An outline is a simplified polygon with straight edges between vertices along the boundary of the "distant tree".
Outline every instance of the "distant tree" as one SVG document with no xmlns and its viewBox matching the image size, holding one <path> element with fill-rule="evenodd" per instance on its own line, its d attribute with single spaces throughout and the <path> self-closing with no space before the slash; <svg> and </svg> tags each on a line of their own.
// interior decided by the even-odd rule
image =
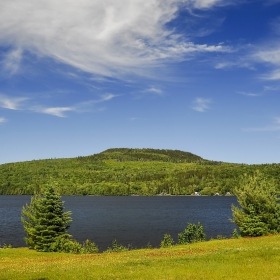
<svg viewBox="0 0 280 280">
<path fill-rule="evenodd" d="M 26 244 L 31 248 L 40 251 L 52 251 L 54 250 L 52 245 L 55 243 L 58 238 L 70 239 L 71 235 L 66 232 L 69 227 L 69 225 L 72 220 L 70 216 L 72 212 L 64 212 L 63 202 L 59 194 L 55 191 L 53 187 L 47 187 L 43 195 L 36 195 L 31 198 L 31 202 L 22 208 L 22 215 L 21 220 L 23 224 L 24 229 L 27 235 L 25 239 Z"/>
<path fill-rule="evenodd" d="M 238 226 L 242 236 L 260 236 L 272 233 L 276 233 L 280 232 L 280 207 L 276 183 L 275 181 L 264 177 L 264 175 L 257 171 L 253 176 L 244 175 L 242 185 L 235 189 L 235 195 L 237 196 L 238 202 L 240 207 L 232 206 L 233 219 L 231 220 Z"/>
</svg>

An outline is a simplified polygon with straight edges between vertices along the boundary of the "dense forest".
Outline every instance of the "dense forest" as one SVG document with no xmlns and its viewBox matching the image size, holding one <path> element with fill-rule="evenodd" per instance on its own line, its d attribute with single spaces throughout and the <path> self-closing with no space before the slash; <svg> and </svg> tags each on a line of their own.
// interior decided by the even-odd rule
<svg viewBox="0 0 280 280">
<path fill-rule="evenodd" d="M 56 185 L 61 195 L 157 195 L 161 194 L 170 195 L 190 195 L 197 191 L 202 195 L 213 195 L 217 193 L 224 195 L 228 192 L 232 193 L 234 188 L 238 186 L 243 174 L 253 174 L 257 169 L 268 178 L 274 178 L 279 190 L 280 176 L 280 164 L 266 164 L 256 165 L 238 164 L 210 161 L 193 154 L 176 150 L 138 149 L 124 149 L 110 149 L 95 155 L 73 158 L 38 160 L 4 164 L 0 165 L 0 194 L 33 194 L 37 192 L 42 192 L 47 185 Z"/>
</svg>

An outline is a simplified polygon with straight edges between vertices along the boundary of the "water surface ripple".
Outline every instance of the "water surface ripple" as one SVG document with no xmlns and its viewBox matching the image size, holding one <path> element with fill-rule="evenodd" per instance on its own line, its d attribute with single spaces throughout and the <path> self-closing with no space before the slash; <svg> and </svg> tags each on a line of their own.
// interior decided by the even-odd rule
<svg viewBox="0 0 280 280">
<path fill-rule="evenodd" d="M 95 242 L 101 250 L 105 250 L 112 242 L 115 238 L 120 243 L 127 246 L 129 244 L 138 248 L 146 246 L 148 242 L 154 246 L 158 246 L 165 233 L 169 233 L 176 240 L 179 232 L 183 231 L 187 224 L 201 222 L 205 230 L 208 239 L 221 235 L 229 237 L 236 226 L 228 220 L 232 217 L 231 208 L 232 204 L 237 204 L 235 197 L 181 196 L 146 197 L 136 196 L 123 197 L 97 196 L 63 196 L 62 198 L 65 203 L 65 211 L 72 211 L 72 221 L 69 231 L 75 239 L 81 242 L 87 239 Z M 24 239 L 25 234 L 20 219 L 22 206 L 30 202 L 30 196 L 4 195 L 0 196 L 0 244 L 11 244 L 15 247 L 25 246 Z"/>
</svg>

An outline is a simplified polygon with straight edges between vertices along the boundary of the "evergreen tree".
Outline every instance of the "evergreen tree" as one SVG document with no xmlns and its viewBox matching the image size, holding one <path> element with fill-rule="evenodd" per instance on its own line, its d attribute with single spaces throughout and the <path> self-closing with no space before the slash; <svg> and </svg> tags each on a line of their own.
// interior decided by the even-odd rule
<svg viewBox="0 0 280 280">
<path fill-rule="evenodd" d="M 240 207 L 232 206 L 233 217 L 232 221 L 239 227 L 242 236 L 258 236 L 280 232 L 280 206 L 275 181 L 264 177 L 260 172 L 256 172 L 253 176 L 245 176 L 243 179 L 243 185 L 235 189 L 235 194 L 237 197 Z"/>
<path fill-rule="evenodd" d="M 64 212 L 63 202 L 60 196 L 56 192 L 53 187 L 48 187 L 45 191 L 42 196 L 38 195 L 33 196 L 29 205 L 27 203 L 22 209 L 22 215 L 21 220 L 23 224 L 27 236 L 25 239 L 26 244 L 31 248 L 40 251 L 49 251 L 53 250 L 52 246 L 58 238 L 70 239 L 71 236 L 67 232 L 69 225 L 72 220 L 70 216 L 72 212 Z"/>
<path fill-rule="evenodd" d="M 185 230 L 182 232 L 178 234 L 178 244 L 182 244 L 193 243 L 203 241 L 205 241 L 206 237 L 203 226 L 199 223 L 196 225 L 197 224 L 188 223 L 188 224 Z"/>
</svg>

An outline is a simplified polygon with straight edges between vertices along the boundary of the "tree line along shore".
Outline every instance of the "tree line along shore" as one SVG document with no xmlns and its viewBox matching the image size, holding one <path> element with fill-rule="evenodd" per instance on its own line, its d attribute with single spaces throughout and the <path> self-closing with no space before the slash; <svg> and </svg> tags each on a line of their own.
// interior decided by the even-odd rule
<svg viewBox="0 0 280 280">
<path fill-rule="evenodd" d="M 42 192 L 47 185 L 54 184 L 58 186 L 59 193 L 63 195 L 111 195 L 115 196 L 130 195 L 147 195 L 147 196 L 164 194 L 169 195 L 192 195 L 196 192 L 202 195 L 225 195 L 232 192 L 234 188 L 238 187 L 241 179 L 244 174 L 252 175 L 258 170 L 269 179 L 274 178 L 279 186 L 280 178 L 280 164 L 265 164 L 253 165 L 229 163 L 206 160 L 196 155 L 186 152 L 174 150 L 139 149 L 110 149 L 101 153 L 90 156 L 71 158 L 37 160 L 4 164 L 0 165 L 0 195 L 31 195 L 38 192 Z"/>
</svg>

